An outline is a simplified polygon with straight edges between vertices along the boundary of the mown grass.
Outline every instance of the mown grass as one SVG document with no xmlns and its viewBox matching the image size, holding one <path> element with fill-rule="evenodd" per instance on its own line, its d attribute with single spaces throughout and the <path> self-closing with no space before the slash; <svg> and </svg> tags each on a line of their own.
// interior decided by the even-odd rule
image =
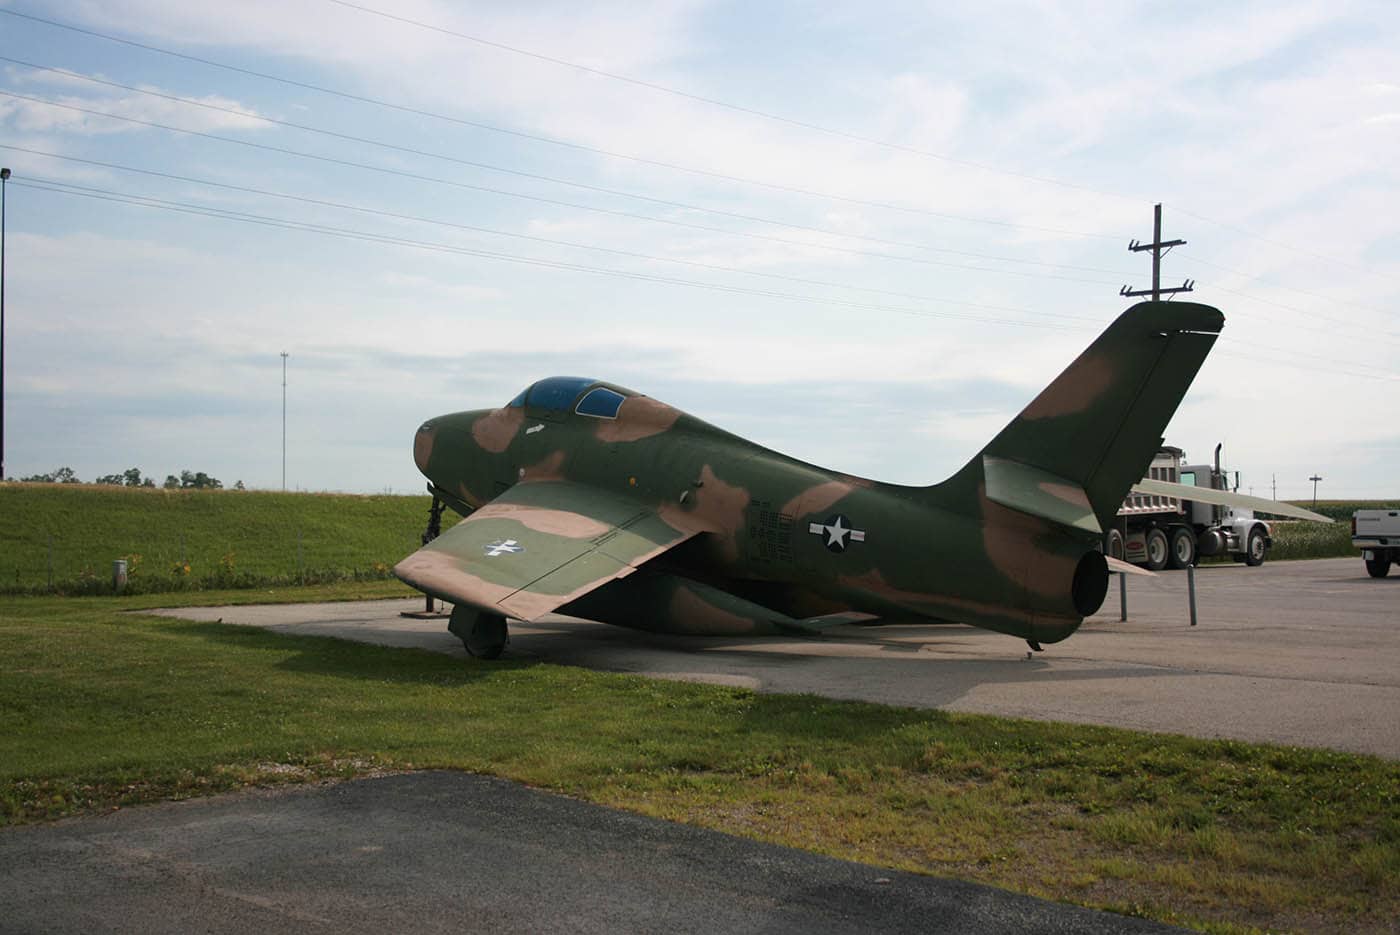
<svg viewBox="0 0 1400 935">
<path fill-rule="evenodd" d="M 371 496 L 223 490 L 166 490 L 87 485 L 8 484 L 0 487 L 0 593 L 110 593 L 112 561 L 124 558 L 128 563 L 128 590 L 133 593 L 233 587 L 257 587 L 389 578 L 391 565 L 416 549 L 427 518 L 428 496 Z"/>
<path fill-rule="evenodd" d="M 388 770 L 445 767 L 489 773 L 632 810 L 881 865 L 978 880 L 1034 894 L 1220 930 L 1387 931 L 1400 913 L 1400 764 L 1345 754 L 926 711 L 659 681 L 516 661 L 486 664 L 427 653 L 124 613 L 119 609 L 158 599 L 0 598 L 0 815 L 10 824 L 228 789 Z"/>
</svg>

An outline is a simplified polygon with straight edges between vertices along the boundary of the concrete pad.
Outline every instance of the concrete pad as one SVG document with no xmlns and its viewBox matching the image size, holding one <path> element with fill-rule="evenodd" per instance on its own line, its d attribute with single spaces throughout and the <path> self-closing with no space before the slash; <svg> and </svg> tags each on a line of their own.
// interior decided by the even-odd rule
<svg viewBox="0 0 1400 935">
<path fill-rule="evenodd" d="M 1232 564 L 1197 569 L 1199 626 L 1189 627 L 1185 571 L 1128 579 L 1129 620 L 1119 622 L 1116 578 L 1104 608 L 1070 638 L 1028 658 L 1025 644 L 1005 636 L 960 626 L 838 627 L 817 640 L 782 637 L 748 639 L 657 636 L 559 616 L 511 625 L 510 655 L 554 663 L 783 692 L 801 692 L 901 705 L 1116 726 L 1142 730 L 1330 748 L 1400 759 L 1400 576 L 1371 580 L 1359 558 L 1270 563 L 1256 569 Z M 156 612 L 184 618 L 259 626 L 282 632 L 338 637 L 466 655 L 441 621 L 401 619 L 398 612 L 422 609 L 422 598 L 398 601 L 178 609 Z"/>
</svg>

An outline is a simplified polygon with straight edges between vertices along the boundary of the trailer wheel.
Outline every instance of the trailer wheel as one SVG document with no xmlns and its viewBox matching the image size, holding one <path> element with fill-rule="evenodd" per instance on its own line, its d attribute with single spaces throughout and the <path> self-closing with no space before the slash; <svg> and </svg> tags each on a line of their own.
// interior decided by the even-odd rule
<svg viewBox="0 0 1400 935">
<path fill-rule="evenodd" d="M 1365 560 L 1365 564 L 1369 575 L 1374 578 L 1383 578 L 1388 575 L 1391 565 L 1391 561 L 1388 557 Z"/>
<path fill-rule="evenodd" d="M 1124 560 L 1124 540 L 1123 533 L 1117 529 L 1110 529 L 1107 534 L 1107 547 L 1106 552 L 1109 557 L 1120 560 Z"/>
<path fill-rule="evenodd" d="M 1172 568 L 1182 569 L 1195 564 L 1197 555 L 1196 538 L 1193 531 L 1185 527 L 1174 527 L 1170 536 L 1170 546 L 1169 563 Z"/>
<path fill-rule="evenodd" d="M 1250 532 L 1247 539 L 1246 551 L 1243 556 L 1246 566 L 1257 567 L 1264 563 L 1267 548 L 1264 535 L 1259 528 L 1255 527 Z"/>
<path fill-rule="evenodd" d="M 1167 566 L 1170 549 L 1166 534 L 1160 528 L 1152 528 L 1146 534 L 1145 550 L 1146 554 L 1146 566 L 1153 571 L 1159 571 Z"/>
</svg>

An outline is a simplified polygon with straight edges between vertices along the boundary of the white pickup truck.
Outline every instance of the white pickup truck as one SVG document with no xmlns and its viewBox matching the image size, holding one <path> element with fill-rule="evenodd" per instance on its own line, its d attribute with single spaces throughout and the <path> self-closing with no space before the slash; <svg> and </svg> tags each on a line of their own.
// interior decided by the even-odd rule
<svg viewBox="0 0 1400 935">
<path fill-rule="evenodd" d="M 1372 577 L 1383 578 L 1388 574 L 1392 562 L 1400 563 L 1400 510 L 1372 509 L 1355 511 L 1352 520 L 1352 544 L 1360 549 L 1368 572 Z"/>
</svg>

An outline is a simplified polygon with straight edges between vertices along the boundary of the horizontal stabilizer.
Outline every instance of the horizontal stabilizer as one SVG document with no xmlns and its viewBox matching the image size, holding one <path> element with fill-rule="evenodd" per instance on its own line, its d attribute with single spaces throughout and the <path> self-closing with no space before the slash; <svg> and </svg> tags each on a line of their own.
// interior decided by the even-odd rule
<svg viewBox="0 0 1400 935">
<path fill-rule="evenodd" d="M 1314 512 L 1282 502 L 1265 498 L 1244 495 L 1229 491 L 1178 484 L 1162 481 L 1145 479 L 1131 486 L 1132 492 L 1190 500 L 1230 507 L 1237 507 L 1282 516 L 1331 524 L 1332 519 Z"/>
<path fill-rule="evenodd" d="M 1116 558 L 1109 556 L 1104 556 L 1110 573 L 1130 574 L 1153 577 L 1157 577 L 1156 573 Z"/>
<path fill-rule="evenodd" d="M 983 464 L 986 496 L 989 500 L 1031 515 L 1097 534 L 1102 532 L 1086 493 L 1080 485 L 1038 468 L 1007 459 L 983 456 Z"/>
</svg>

